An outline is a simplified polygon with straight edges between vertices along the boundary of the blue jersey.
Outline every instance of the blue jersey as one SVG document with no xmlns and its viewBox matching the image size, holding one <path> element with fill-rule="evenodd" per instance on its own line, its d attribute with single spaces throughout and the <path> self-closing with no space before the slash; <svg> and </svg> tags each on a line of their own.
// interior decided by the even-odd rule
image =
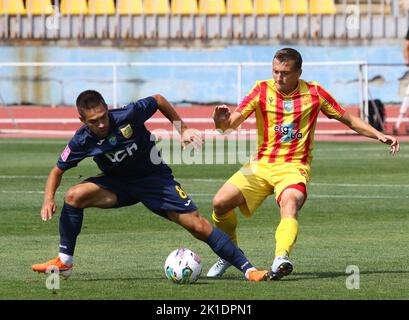
<svg viewBox="0 0 409 320">
<path fill-rule="evenodd" d="M 101 171 L 107 175 L 116 176 L 121 176 L 144 177 L 151 174 L 171 173 L 171 169 L 164 163 L 156 146 L 152 135 L 146 128 L 144 124 L 157 110 L 158 106 L 156 101 L 152 96 L 129 104 L 125 108 L 119 109 L 109 110 L 110 128 L 109 134 L 105 139 L 101 139 L 91 132 L 89 128 L 85 125 L 78 129 L 58 159 L 57 166 L 62 170 L 66 170 L 76 166 L 85 158 L 92 157 L 97 164 Z M 151 154 L 155 155 L 152 163 Z"/>
</svg>

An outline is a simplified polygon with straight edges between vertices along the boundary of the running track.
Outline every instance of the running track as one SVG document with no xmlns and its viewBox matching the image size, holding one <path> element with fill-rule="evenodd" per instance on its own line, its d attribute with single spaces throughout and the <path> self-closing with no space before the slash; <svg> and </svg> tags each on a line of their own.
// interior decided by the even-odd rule
<svg viewBox="0 0 409 320">
<path fill-rule="evenodd" d="M 43 107 L 39 106 L 17 107 L 0 107 L 0 138 L 12 137 L 19 138 L 69 138 L 73 133 L 81 124 L 78 119 L 77 110 L 73 107 Z M 329 120 L 320 112 L 315 138 L 317 140 L 344 141 L 364 141 L 369 139 L 355 134 L 342 124 L 335 120 Z M 176 107 L 177 111 L 189 127 L 208 132 L 213 132 L 214 126 L 212 119 L 213 106 L 191 106 L 189 107 Z M 149 130 L 161 129 L 164 130 L 172 130 L 172 126 L 158 111 L 146 124 Z M 399 110 L 399 106 L 386 106 L 386 115 L 387 121 L 385 125 L 385 133 L 392 134 L 394 122 L 390 121 L 397 117 Z M 399 135 L 401 141 L 409 141 L 409 137 L 408 130 L 409 126 L 407 120 L 400 125 Z M 241 127 L 246 130 L 255 129 L 255 120 L 253 116 L 246 120 Z M 349 107 L 348 111 L 354 114 L 358 115 L 358 107 Z"/>
</svg>

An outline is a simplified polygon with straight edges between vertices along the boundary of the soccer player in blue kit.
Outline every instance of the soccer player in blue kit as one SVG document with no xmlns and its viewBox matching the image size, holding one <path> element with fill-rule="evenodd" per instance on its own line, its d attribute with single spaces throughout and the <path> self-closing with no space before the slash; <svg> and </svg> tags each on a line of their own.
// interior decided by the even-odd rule
<svg viewBox="0 0 409 320">
<path fill-rule="evenodd" d="M 55 194 L 61 182 L 64 172 L 78 165 L 79 162 L 88 157 L 92 157 L 102 172 L 100 175 L 88 178 L 68 190 L 65 196 L 59 222 L 60 243 L 58 256 L 50 261 L 32 266 L 32 270 L 45 273 L 51 268 L 58 268 L 61 276 L 70 277 L 73 267 L 73 258 L 77 237 L 81 231 L 84 209 L 89 207 L 106 208 L 117 208 L 142 203 L 153 212 L 178 224 L 187 230 L 196 238 L 207 243 L 215 253 L 242 271 L 248 280 L 257 282 L 269 279 L 268 271 L 255 269 L 244 255 L 225 233 L 215 227 L 199 213 L 197 207 L 175 179 L 169 166 L 164 163 L 156 146 L 144 123 L 158 110 L 173 124 L 180 134 L 182 146 L 190 142 L 196 147 L 202 144 L 202 137 L 186 126 L 171 104 L 162 95 L 154 95 L 129 104 L 121 109 L 109 110 L 101 94 L 97 91 L 87 90 L 79 95 L 76 102 L 80 120 L 85 124 L 78 129 L 60 156 L 57 163 L 50 172 L 45 186 L 44 199 L 41 211 L 41 219 L 45 221 L 50 220 L 56 211 Z M 150 158 L 155 154 L 155 159 Z"/>
</svg>

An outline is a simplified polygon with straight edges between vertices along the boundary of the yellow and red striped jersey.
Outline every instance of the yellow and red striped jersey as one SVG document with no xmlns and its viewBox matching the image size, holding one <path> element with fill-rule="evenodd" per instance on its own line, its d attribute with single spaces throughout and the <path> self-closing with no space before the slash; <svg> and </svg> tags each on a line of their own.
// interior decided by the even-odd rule
<svg viewBox="0 0 409 320">
<path fill-rule="evenodd" d="M 339 119 L 345 113 L 345 109 L 337 103 L 333 97 L 316 82 L 307 82 L 300 79 L 296 90 L 289 95 L 285 95 L 277 90 L 273 79 L 258 82 L 235 110 L 247 118 L 255 111 L 258 139 L 258 147 L 256 159 L 263 163 L 300 163 L 306 165 L 310 165 L 312 158 L 312 153 L 314 141 L 314 132 L 316 127 L 318 115 L 320 110 L 329 118 Z"/>
</svg>

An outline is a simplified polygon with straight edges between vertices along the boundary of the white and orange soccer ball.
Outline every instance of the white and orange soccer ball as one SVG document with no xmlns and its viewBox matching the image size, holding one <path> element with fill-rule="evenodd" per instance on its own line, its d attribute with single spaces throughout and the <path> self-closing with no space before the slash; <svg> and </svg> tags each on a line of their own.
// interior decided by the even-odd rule
<svg viewBox="0 0 409 320">
<path fill-rule="evenodd" d="M 200 276 L 202 271 L 202 266 L 200 256 L 191 250 L 186 248 L 178 248 L 170 253 L 167 258 L 165 262 L 164 268 L 166 277 L 173 282 L 179 284 L 187 284 L 196 282 Z"/>
</svg>

